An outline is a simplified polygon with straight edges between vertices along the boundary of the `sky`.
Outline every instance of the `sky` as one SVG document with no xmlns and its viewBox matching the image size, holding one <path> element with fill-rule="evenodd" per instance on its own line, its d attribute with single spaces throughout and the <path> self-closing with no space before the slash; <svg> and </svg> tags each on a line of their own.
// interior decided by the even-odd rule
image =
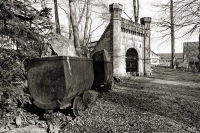
<svg viewBox="0 0 200 133">
<path fill-rule="evenodd" d="M 153 25 L 152 23 L 151 26 L 151 50 L 155 52 L 156 53 L 170 53 L 171 51 L 171 46 L 170 37 L 166 42 L 166 39 L 162 38 L 158 38 L 160 35 L 160 33 L 155 32 L 156 30 Z M 153 3 L 163 2 L 163 0 L 139 0 L 140 8 L 139 14 L 139 18 L 146 17 L 150 17 L 152 18 L 152 22 L 154 22 L 156 18 L 157 12 L 159 12 L 160 9 L 155 7 L 156 6 L 152 6 L 152 2 Z M 123 9 L 129 17 L 132 17 L 133 15 L 133 8 L 132 4 L 133 0 L 107 0 L 107 5 L 114 3 L 119 3 L 123 5 Z M 183 42 L 198 42 L 198 36 L 194 36 L 191 38 L 185 38 L 177 39 L 175 42 L 175 52 L 178 53 L 182 53 L 183 51 Z M 92 39 L 93 41 L 97 41 L 103 33 L 106 26 L 106 25 L 99 27 L 93 34 Z M 61 10 L 59 11 L 60 23 L 63 25 L 67 23 L 66 15 L 65 15 L 64 11 Z M 95 18 L 93 28 L 96 28 L 100 23 L 97 18 L 96 20 Z M 128 17 L 124 14 L 121 16 L 126 18 Z M 168 2 L 166 0 L 164 1 Z"/>
</svg>

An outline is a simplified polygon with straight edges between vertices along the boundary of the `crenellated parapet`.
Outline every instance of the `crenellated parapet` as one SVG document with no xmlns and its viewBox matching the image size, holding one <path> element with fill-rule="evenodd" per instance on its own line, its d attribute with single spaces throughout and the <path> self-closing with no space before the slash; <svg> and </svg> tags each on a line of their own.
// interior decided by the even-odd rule
<svg viewBox="0 0 200 133">
<path fill-rule="evenodd" d="M 140 36 L 144 36 L 145 30 L 145 29 L 144 25 L 142 25 L 138 23 L 136 23 L 132 21 L 128 20 L 124 18 L 121 18 L 121 31 L 127 33 Z"/>
</svg>

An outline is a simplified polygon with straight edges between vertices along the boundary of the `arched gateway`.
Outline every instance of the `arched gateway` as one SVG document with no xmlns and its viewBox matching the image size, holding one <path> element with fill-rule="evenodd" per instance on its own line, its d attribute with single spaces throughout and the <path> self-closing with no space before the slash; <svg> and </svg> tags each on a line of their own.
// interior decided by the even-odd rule
<svg viewBox="0 0 200 133">
<path fill-rule="evenodd" d="M 126 72 L 138 72 L 138 55 L 137 51 L 133 48 L 129 48 L 126 53 Z"/>
<path fill-rule="evenodd" d="M 113 75 L 116 76 L 122 77 L 126 77 L 136 73 L 136 75 L 151 75 L 150 58 L 150 28 L 151 18 L 149 17 L 145 17 L 140 19 L 141 23 L 137 23 L 122 17 L 122 13 L 123 6 L 118 3 L 114 3 L 109 6 L 110 13 L 111 15 L 110 22 L 105 30 L 103 34 L 100 38 L 99 41 L 97 41 L 93 51 L 92 50 L 92 55 L 99 51 L 103 50 L 107 50 L 111 58 L 112 64 Z"/>
</svg>

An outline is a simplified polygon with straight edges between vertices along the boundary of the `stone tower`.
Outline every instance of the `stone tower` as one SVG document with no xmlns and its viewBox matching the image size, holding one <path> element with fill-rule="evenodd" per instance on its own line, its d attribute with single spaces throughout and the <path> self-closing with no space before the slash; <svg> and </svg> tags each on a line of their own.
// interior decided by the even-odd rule
<svg viewBox="0 0 200 133">
<path fill-rule="evenodd" d="M 113 75 L 116 76 L 121 76 L 125 71 L 125 67 L 124 69 L 125 63 L 124 61 L 123 63 L 121 56 L 119 56 L 124 54 L 123 44 L 122 46 L 121 43 L 121 21 L 122 7 L 123 7 L 122 5 L 117 3 L 114 3 L 109 6 L 109 7 L 111 15 L 110 22 L 111 29 L 112 33 L 111 38 L 111 44 L 113 48 L 112 52 L 114 53 L 112 54 L 113 60 Z"/>
<path fill-rule="evenodd" d="M 151 49 L 150 46 L 150 28 L 151 18 L 149 17 L 143 17 L 145 18 L 141 18 L 140 21 L 142 25 L 143 25 L 145 30 L 144 31 L 144 47 L 143 45 L 144 49 L 144 75 L 151 75 L 151 66 L 150 62 L 151 64 L 150 59 L 151 61 L 150 56 Z"/>
</svg>

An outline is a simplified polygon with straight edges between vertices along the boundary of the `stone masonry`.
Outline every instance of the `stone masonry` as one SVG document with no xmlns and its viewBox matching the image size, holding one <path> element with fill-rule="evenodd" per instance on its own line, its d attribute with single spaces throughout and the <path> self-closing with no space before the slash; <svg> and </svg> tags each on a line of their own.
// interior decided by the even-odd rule
<svg viewBox="0 0 200 133">
<path fill-rule="evenodd" d="M 121 17 L 122 11 L 122 5 L 118 3 L 114 3 L 109 6 L 109 7 L 111 15 L 110 22 L 107 27 L 103 34 L 97 43 L 97 44 L 93 52 L 93 54 L 101 50 L 106 49 L 111 57 L 111 61 L 113 61 L 113 75 L 116 76 L 121 77 L 125 77 L 133 75 L 151 75 L 150 58 L 150 28 L 151 18 L 149 17 L 141 18 L 140 23 L 141 21 L 141 24 L 137 23 L 134 22 Z"/>
</svg>

